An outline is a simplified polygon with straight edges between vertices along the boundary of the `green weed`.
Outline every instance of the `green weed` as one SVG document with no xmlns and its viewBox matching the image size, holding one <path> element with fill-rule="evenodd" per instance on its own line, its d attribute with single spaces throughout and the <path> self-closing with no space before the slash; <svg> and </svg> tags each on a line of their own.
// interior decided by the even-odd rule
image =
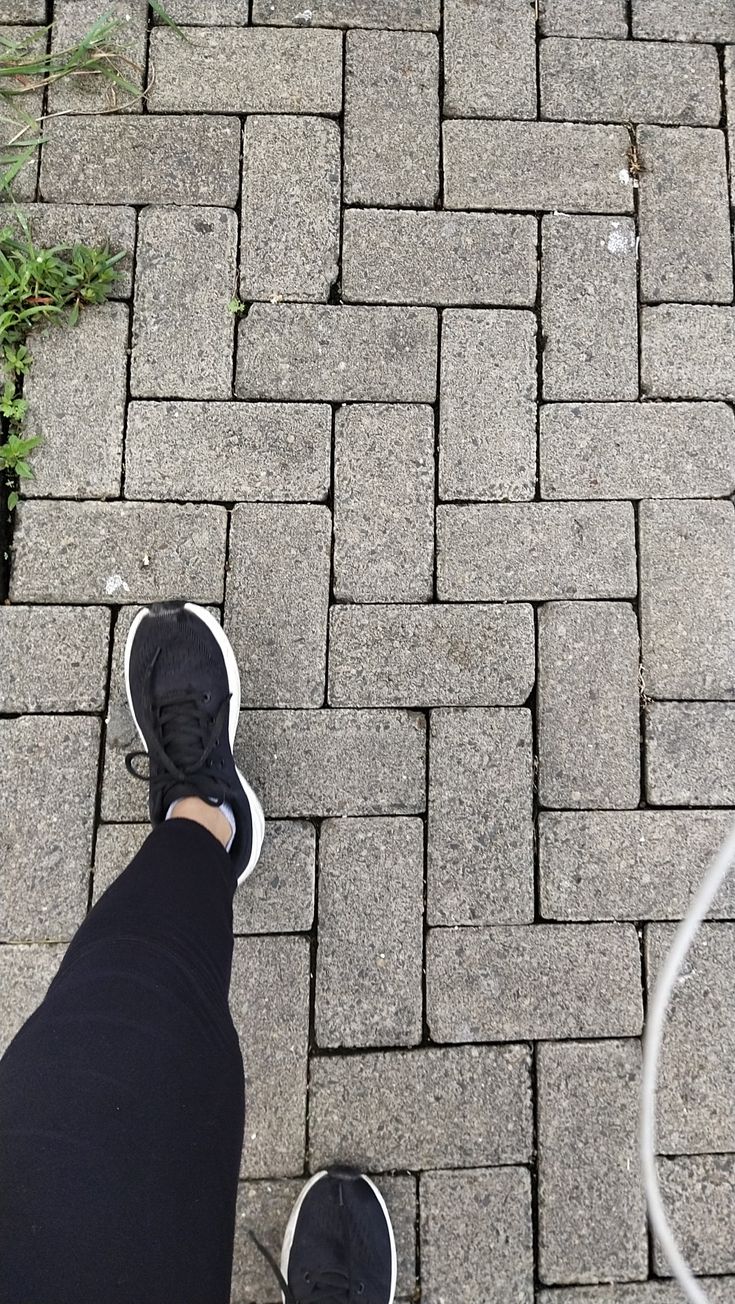
<svg viewBox="0 0 735 1304">
<path fill-rule="evenodd" d="M 7 438 L 0 445 L 0 469 L 13 481 L 32 477 L 28 456 L 40 441 L 38 436 L 23 436 L 20 429 L 28 406 L 20 393 L 22 377 L 30 369 L 31 357 L 26 341 L 31 331 L 44 325 L 65 321 L 74 326 L 83 307 L 106 302 L 117 275 L 117 265 L 125 255 L 83 245 L 42 248 L 34 243 L 28 223 L 19 215 L 20 235 L 8 226 L 0 231 L 0 368 L 5 376 L 0 401 L 0 415 Z M 17 501 L 17 490 L 13 489 L 8 500 L 11 510 Z"/>
<path fill-rule="evenodd" d="M 40 119 L 25 111 L 19 101 L 24 96 L 40 91 L 61 79 L 80 77 L 104 81 L 110 88 L 111 100 L 109 112 L 126 106 L 117 103 L 118 92 L 125 91 L 128 103 L 141 97 L 140 86 L 130 78 L 130 72 L 140 72 L 140 68 L 115 45 L 115 40 L 123 26 L 121 20 L 109 16 L 98 19 L 78 43 L 63 49 L 47 50 L 50 25 L 22 37 L 0 36 L 0 119 L 4 123 L 7 140 L 0 150 L 0 187 L 11 194 L 14 179 L 44 141 Z"/>
<path fill-rule="evenodd" d="M 149 4 L 152 11 L 160 20 L 162 24 L 171 28 L 184 40 L 189 42 L 189 39 L 178 24 L 169 15 L 159 0 L 149 0 Z"/>
<path fill-rule="evenodd" d="M 11 432 L 4 443 L 0 444 L 0 470 L 9 473 L 8 477 L 10 481 L 14 479 L 19 481 L 33 478 L 33 471 L 27 459 L 30 453 L 42 442 L 39 436 L 23 437 Z M 17 489 L 12 489 L 8 496 L 8 508 L 11 512 L 17 504 L 19 497 Z"/>
</svg>

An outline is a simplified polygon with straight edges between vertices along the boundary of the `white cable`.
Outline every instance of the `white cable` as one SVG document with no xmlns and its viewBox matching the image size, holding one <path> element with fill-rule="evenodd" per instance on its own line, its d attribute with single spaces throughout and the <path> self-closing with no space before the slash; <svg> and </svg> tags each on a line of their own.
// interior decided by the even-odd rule
<svg viewBox="0 0 735 1304">
<path fill-rule="evenodd" d="M 684 918 L 678 928 L 671 947 L 661 968 L 649 1006 L 644 1037 L 640 1125 L 640 1158 L 646 1197 L 651 1225 L 660 1242 L 671 1269 L 688 1300 L 693 1304 L 708 1304 L 708 1298 L 695 1279 L 676 1242 L 665 1214 L 658 1181 L 656 1161 L 656 1120 L 655 1116 L 658 1067 L 664 1024 L 674 985 L 693 940 L 717 893 L 735 863 L 735 823 L 730 833 L 713 860 Z"/>
</svg>

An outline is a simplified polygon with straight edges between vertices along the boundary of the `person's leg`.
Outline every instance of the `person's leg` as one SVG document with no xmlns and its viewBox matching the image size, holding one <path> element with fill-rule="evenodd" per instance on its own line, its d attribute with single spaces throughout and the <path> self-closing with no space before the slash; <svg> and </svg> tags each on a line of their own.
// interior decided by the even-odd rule
<svg viewBox="0 0 735 1304">
<path fill-rule="evenodd" d="M 225 1304 L 229 1300 L 235 1205 L 243 1126 L 243 1074 L 240 1050 L 227 1003 L 232 951 L 232 898 L 237 883 L 251 871 L 260 850 L 264 822 L 256 799 L 235 769 L 231 747 L 239 709 L 239 683 L 227 642 L 195 608 L 167 608 L 138 620 L 125 660 L 132 710 L 150 760 L 150 807 L 154 829 L 138 856 L 101 898 L 74 938 L 44 1001 L 16 1036 L 0 1064 L 0 1304 Z M 199 811 L 204 825 L 180 817 Z"/>
<path fill-rule="evenodd" d="M 77 933 L 42 1004 L 20 1031 L 0 1064 L 0 1301 L 4 1304 L 155 1304 L 224 1304 L 229 1298 L 236 1187 L 243 1130 L 243 1072 L 239 1046 L 227 1004 L 232 949 L 231 906 L 234 883 L 227 854 L 207 830 L 190 821 L 172 820 L 153 831 L 138 856 L 106 892 Z"/>
</svg>

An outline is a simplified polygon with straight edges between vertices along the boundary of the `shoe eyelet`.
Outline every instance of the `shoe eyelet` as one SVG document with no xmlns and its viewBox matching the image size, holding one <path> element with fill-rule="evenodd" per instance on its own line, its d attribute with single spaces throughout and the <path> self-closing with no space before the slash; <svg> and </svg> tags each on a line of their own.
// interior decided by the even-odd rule
<svg viewBox="0 0 735 1304">
<path fill-rule="evenodd" d="M 304 1272 L 304 1281 L 308 1284 L 310 1284 L 311 1280 L 311 1276 L 309 1272 Z"/>
<path fill-rule="evenodd" d="M 359 1297 L 364 1294 L 365 1286 L 364 1282 L 360 1282 L 357 1286 L 356 1293 Z"/>
<path fill-rule="evenodd" d="M 202 699 L 202 703 L 209 703 L 211 700 L 211 693 L 212 692 L 208 691 L 203 694 Z"/>
</svg>

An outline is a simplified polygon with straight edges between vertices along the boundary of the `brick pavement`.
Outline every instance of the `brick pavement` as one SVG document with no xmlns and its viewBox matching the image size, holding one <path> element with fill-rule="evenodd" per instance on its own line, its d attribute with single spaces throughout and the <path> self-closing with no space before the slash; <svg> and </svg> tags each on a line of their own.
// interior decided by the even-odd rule
<svg viewBox="0 0 735 1304">
<path fill-rule="evenodd" d="M 84 85 L 55 88 L 40 165 L 26 165 L 19 186 L 40 239 L 105 239 L 128 253 L 113 304 L 37 341 L 27 390 L 33 426 L 46 440 L 17 518 L 9 604 L 0 607 L 0 853 L 0 1039 L 4 1044 L 43 990 L 73 929 L 145 836 L 145 797 L 121 764 L 132 738 L 119 671 L 133 603 L 186 595 L 223 617 L 245 676 L 239 760 L 261 792 L 269 824 L 263 861 L 237 902 L 233 1009 L 245 1042 L 249 1095 L 233 1304 L 274 1302 L 273 1282 L 246 1239 L 251 1222 L 274 1244 L 302 1175 L 340 1155 L 382 1175 L 400 1241 L 400 1298 L 444 1304 L 675 1304 L 660 1254 L 647 1235 L 634 1146 L 642 1019 L 661 954 L 735 805 L 735 658 L 733 533 L 735 354 L 732 248 L 735 28 L 733 0 L 538 0 L 365 0 L 167 0 L 192 43 L 148 22 L 144 3 L 125 4 L 130 52 L 157 72 L 147 103 L 108 117 Z M 673 1008 L 661 1071 L 662 1178 L 675 1225 L 715 1304 L 735 1302 L 735 1030 L 732 883 L 697 940 Z M 35 25 L 46 18 L 43 0 L 0 0 L 0 22 Z M 98 15 L 96 5 L 56 3 L 59 42 Z M 239 321 L 226 308 L 236 292 L 248 307 Z"/>
</svg>

